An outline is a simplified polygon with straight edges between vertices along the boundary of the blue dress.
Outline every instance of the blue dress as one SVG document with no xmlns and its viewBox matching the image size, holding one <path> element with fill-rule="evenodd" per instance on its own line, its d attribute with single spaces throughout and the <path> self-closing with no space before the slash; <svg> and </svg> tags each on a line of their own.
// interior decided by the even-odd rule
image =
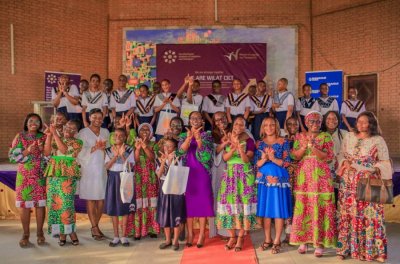
<svg viewBox="0 0 400 264">
<path fill-rule="evenodd" d="M 283 166 L 280 166 L 270 161 L 265 162 L 258 170 L 257 177 L 257 184 L 258 188 L 257 199 L 258 197 L 257 211 L 256 215 L 259 217 L 268 218 L 281 218 L 286 219 L 292 217 L 293 209 L 289 179 L 289 174 L 286 168 L 290 163 L 290 144 L 288 140 L 282 138 L 271 146 L 262 141 L 259 142 L 255 157 L 255 163 L 260 159 L 265 148 L 272 147 L 275 152 L 275 158 L 284 160 Z M 278 181 L 275 182 L 276 177 Z"/>
</svg>

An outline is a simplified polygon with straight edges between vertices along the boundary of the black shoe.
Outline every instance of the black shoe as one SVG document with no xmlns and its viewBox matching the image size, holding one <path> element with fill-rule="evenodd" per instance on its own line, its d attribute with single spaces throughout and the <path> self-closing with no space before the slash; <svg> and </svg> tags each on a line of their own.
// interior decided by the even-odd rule
<svg viewBox="0 0 400 264">
<path fill-rule="evenodd" d="M 159 249 L 163 250 L 164 249 L 168 248 L 172 246 L 172 242 L 168 243 L 170 244 L 164 243 L 160 244 Z"/>
<path fill-rule="evenodd" d="M 60 239 L 58 243 L 60 247 L 61 246 L 64 246 L 66 243 L 66 239 L 62 240 Z"/>
<path fill-rule="evenodd" d="M 141 240 L 141 237 L 134 237 L 135 242 L 136 241 Z"/>
<path fill-rule="evenodd" d="M 119 243 L 120 245 L 120 241 L 119 241 L 115 243 L 112 241 L 110 241 L 109 246 L 110 247 L 114 247 L 118 246 Z"/>
<path fill-rule="evenodd" d="M 130 243 L 128 241 L 121 244 L 123 245 L 121 246 L 125 247 L 129 247 L 130 245 Z"/>
<path fill-rule="evenodd" d="M 152 238 L 157 238 L 157 234 L 151 234 L 153 233 L 149 234 L 149 237 Z"/>
<path fill-rule="evenodd" d="M 178 251 L 180 246 L 178 242 L 177 244 L 173 245 L 173 249 L 174 251 Z"/>
</svg>

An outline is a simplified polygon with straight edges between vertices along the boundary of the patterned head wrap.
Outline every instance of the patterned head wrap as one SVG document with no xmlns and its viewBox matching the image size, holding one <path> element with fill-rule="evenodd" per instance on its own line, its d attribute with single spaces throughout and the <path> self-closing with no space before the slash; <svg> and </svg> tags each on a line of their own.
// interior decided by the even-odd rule
<svg viewBox="0 0 400 264">
<path fill-rule="evenodd" d="M 152 126 L 148 123 L 141 123 L 143 124 L 139 125 L 138 130 L 138 134 L 140 131 L 142 127 L 143 129 L 143 126 L 147 126 L 149 128 L 150 132 L 149 138 L 150 140 L 153 136 L 153 130 Z"/>
<path fill-rule="evenodd" d="M 306 125 L 307 123 L 310 119 L 320 119 L 318 120 L 322 121 L 323 117 L 321 113 L 317 111 L 310 111 L 305 117 L 305 121 Z"/>
</svg>

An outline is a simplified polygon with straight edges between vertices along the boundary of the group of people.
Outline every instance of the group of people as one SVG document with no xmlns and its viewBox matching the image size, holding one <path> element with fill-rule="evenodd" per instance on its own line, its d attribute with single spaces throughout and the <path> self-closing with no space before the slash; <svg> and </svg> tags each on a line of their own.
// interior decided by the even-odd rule
<svg viewBox="0 0 400 264">
<path fill-rule="evenodd" d="M 105 238 L 98 224 L 103 213 L 112 217 L 114 237 L 109 243 L 112 248 L 118 245 L 129 246 L 129 235 L 138 240 L 146 236 L 157 237 L 162 227 L 166 239 L 158 248 L 179 250 L 180 235 L 186 235 L 186 247 L 194 246 L 194 225 L 198 223 L 200 231 L 196 245 L 200 249 L 205 245 L 207 221 L 210 236 L 220 235 L 227 239 L 225 250 L 242 251 L 245 236 L 252 230 L 263 227 L 265 238 L 260 248 L 276 254 L 281 251 L 282 243 L 297 245 L 299 254 L 306 254 L 309 245 L 315 247 L 314 256 L 322 257 L 326 248 L 336 248 L 338 257 L 342 260 L 349 256 L 361 260 L 377 260 L 383 262 L 387 259 L 387 245 L 382 204 L 356 200 L 357 182 L 363 178 L 391 178 L 392 170 L 387 147 L 374 114 L 365 110 L 365 103 L 357 99 L 357 89 L 349 88 L 349 99 L 343 102 L 340 115 L 337 100 L 328 96 L 328 84 L 320 85 L 321 98 L 311 98 L 311 85 L 303 85 L 303 97 L 296 99 L 287 89 L 287 79 L 283 78 L 278 81 L 276 94 L 272 95 L 263 81 L 258 82 L 253 95 L 243 92 L 241 80 L 235 79 L 232 84 L 232 91 L 227 96 L 221 95 L 221 82 L 212 82 L 212 93 L 204 98 L 199 94 L 200 83 L 188 75 L 176 94 L 170 92 L 171 86 L 168 79 L 156 84 L 151 95 L 147 86 L 142 85 L 138 96 L 126 88 L 126 76 L 120 75 L 118 88 L 113 90 L 112 80 L 106 79 L 103 92 L 99 89 L 100 75 L 92 74 L 89 85 L 81 80 L 80 91 L 68 84 L 68 78 L 63 76 L 53 94 L 57 112 L 50 125 L 43 124 L 38 114 L 29 114 L 25 119 L 23 131 L 15 137 L 9 152 L 10 160 L 19 164 L 16 183 L 16 204 L 20 207 L 23 233 L 19 246 L 24 247 L 29 243 L 30 208 L 36 208 L 38 245 L 44 243 L 43 225 L 47 206 L 48 234 L 59 235 L 59 246 L 65 245 L 68 234 L 74 246 L 80 244 L 76 232 L 74 196 L 78 188 L 80 198 L 87 200 L 87 210 L 91 226 L 92 237 L 97 241 Z M 190 168 L 185 194 L 166 194 L 162 187 L 169 176 L 169 168 L 179 164 Z M 132 200 L 127 202 L 121 199 L 121 174 L 130 168 L 133 173 L 134 193 Z M 186 105 L 196 105 L 185 121 L 179 114 Z M 158 125 L 169 122 L 168 130 L 161 135 L 153 131 L 161 131 Z M 174 114 L 164 121 L 162 111 Z M 70 111 L 81 107 L 81 115 Z M 271 233 L 272 223 L 275 230 L 275 238 Z"/>
</svg>

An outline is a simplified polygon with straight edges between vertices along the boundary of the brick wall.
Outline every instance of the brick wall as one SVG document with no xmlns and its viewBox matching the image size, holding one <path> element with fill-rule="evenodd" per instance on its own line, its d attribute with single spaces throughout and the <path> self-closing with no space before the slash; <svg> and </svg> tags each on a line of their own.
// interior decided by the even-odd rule
<svg viewBox="0 0 400 264">
<path fill-rule="evenodd" d="M 384 71 L 400 61 L 400 1 L 396 0 L 377 1 L 363 0 L 352 0 L 328 1 L 312 0 L 313 57 L 314 70 L 329 70 L 333 68 L 343 70 L 345 74 L 352 75 L 367 73 L 378 73 L 378 118 L 383 131 L 384 137 L 388 145 L 391 156 L 400 156 L 400 112 L 398 108 L 400 96 L 399 88 L 400 78 L 400 65 Z"/>
<path fill-rule="evenodd" d="M 49 70 L 81 73 L 85 79 L 93 72 L 97 72 L 103 77 L 107 72 L 107 27 L 108 1 L 84 0 L 70 0 L 66 1 L 60 0 L 0 0 L 0 86 L 1 91 L 0 102 L 0 158 L 7 158 L 8 147 L 16 133 L 22 130 L 22 123 L 26 113 L 34 111 L 31 101 L 44 100 L 44 71 Z M 14 23 L 15 63 L 16 70 L 15 75 L 11 75 L 10 28 L 10 23 Z"/>
</svg>

